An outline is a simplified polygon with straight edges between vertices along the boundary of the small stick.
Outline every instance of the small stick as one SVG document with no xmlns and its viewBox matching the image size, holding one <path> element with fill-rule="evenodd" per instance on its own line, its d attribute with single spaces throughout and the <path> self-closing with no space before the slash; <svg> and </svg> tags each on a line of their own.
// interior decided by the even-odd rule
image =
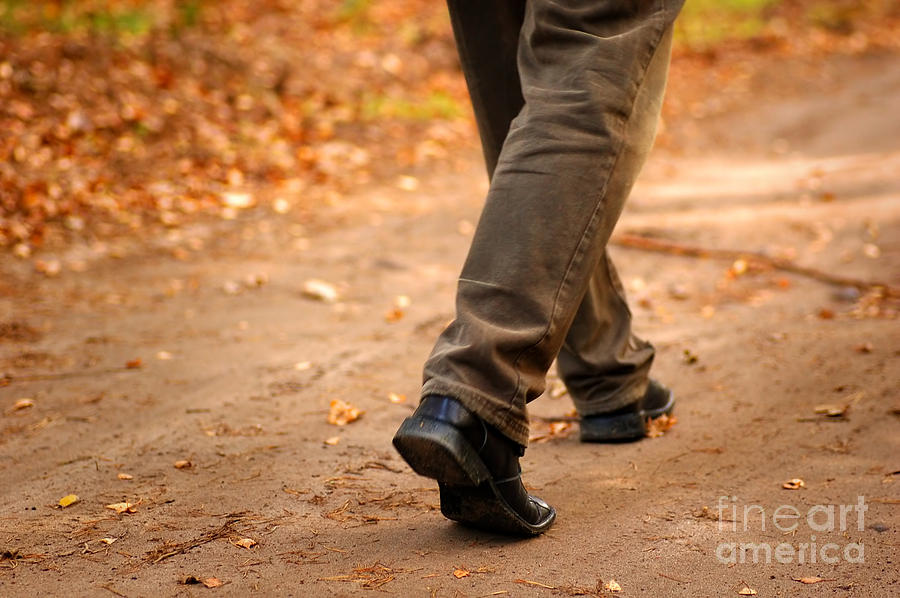
<svg viewBox="0 0 900 598">
<path fill-rule="evenodd" d="M 680 256 L 732 260 L 744 259 L 759 264 L 800 275 L 832 285 L 854 287 L 861 290 L 882 289 L 886 297 L 900 298 L 900 288 L 884 282 L 864 280 L 832 274 L 813 268 L 799 265 L 789 260 L 770 257 L 759 252 L 700 247 L 633 234 L 621 234 L 612 238 L 610 243 L 623 247 Z"/>
</svg>

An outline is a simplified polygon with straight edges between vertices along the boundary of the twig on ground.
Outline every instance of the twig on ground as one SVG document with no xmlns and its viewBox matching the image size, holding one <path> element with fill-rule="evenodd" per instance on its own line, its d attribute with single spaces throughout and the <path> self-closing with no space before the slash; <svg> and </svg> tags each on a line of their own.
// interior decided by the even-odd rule
<svg viewBox="0 0 900 598">
<path fill-rule="evenodd" d="M 188 541 L 173 545 L 161 547 L 148 553 L 144 559 L 152 564 L 156 564 L 170 557 L 187 552 L 196 547 L 213 541 L 217 539 L 224 538 L 236 533 L 233 527 L 240 519 L 232 519 L 227 521 L 217 529 L 207 532 L 196 538 Z"/>
<path fill-rule="evenodd" d="M 623 247 L 680 256 L 730 260 L 746 260 L 751 263 L 796 274 L 833 285 L 839 286 L 854 287 L 861 290 L 882 290 L 886 297 L 900 298 L 900 288 L 881 281 L 864 280 L 832 274 L 813 268 L 799 265 L 789 260 L 768 256 L 757 252 L 749 251 L 699 247 L 635 234 L 621 234 L 612 238 L 610 243 Z"/>
<path fill-rule="evenodd" d="M 6 373 L 0 374 L 0 386 L 5 386 L 15 382 L 28 382 L 58 380 L 81 377 L 94 376 L 113 373 L 133 372 L 140 371 L 136 368 L 116 367 L 101 369 L 55 373 L 24 375 L 13 375 Z"/>
</svg>

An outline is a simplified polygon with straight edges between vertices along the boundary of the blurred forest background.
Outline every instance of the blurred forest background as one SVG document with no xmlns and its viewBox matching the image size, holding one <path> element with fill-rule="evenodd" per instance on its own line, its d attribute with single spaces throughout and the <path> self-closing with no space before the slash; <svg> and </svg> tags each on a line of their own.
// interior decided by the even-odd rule
<svg viewBox="0 0 900 598">
<path fill-rule="evenodd" d="M 394 178 L 400 187 L 414 186 L 422 173 L 451 168 L 459 153 L 471 157 L 478 145 L 444 3 L 430 0 L 0 0 L 0 253 L 34 261 L 37 270 L 55 275 L 61 264 L 37 259 L 40 251 L 80 243 L 103 247 L 103 240 L 121 235 L 142 238 L 208 219 L 232 219 L 250 207 L 314 220 L 317 207 L 358 186 Z M 900 3 L 892 0 L 689 0 L 679 23 L 664 124 L 727 110 L 729 96 L 751 93 L 740 81 L 775 67 L 784 56 L 813 61 L 831 56 L 897 49 Z M 658 142 L 677 152 L 681 141 L 665 125 Z"/>
</svg>

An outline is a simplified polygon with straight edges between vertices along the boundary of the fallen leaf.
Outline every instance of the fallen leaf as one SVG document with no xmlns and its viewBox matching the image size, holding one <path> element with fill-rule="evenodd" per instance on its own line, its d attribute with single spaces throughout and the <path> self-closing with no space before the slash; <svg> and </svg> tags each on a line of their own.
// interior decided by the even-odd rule
<svg viewBox="0 0 900 598">
<path fill-rule="evenodd" d="M 336 287 L 332 284 L 318 279 L 310 279 L 305 282 L 303 286 L 303 294 L 308 297 L 314 299 L 330 303 L 336 302 L 339 298 L 339 294 Z"/>
<path fill-rule="evenodd" d="M 681 284 L 676 283 L 669 285 L 667 289 L 669 296 L 674 299 L 679 300 L 687 300 L 690 296 L 690 292 L 687 287 Z"/>
<path fill-rule="evenodd" d="M 172 354 L 166 351 L 160 351 L 156 354 L 156 358 L 159 360 L 171 360 L 173 356 L 172 355 Z"/>
<path fill-rule="evenodd" d="M 393 308 L 385 314 L 385 321 L 392 323 L 400 320 L 404 317 L 405 313 L 402 309 L 398 308 Z"/>
<path fill-rule="evenodd" d="M 137 369 L 142 367 L 142 361 L 139 357 L 134 359 L 126 362 L 125 367 L 128 369 Z"/>
<path fill-rule="evenodd" d="M 395 307 L 399 309 L 403 309 L 408 308 L 411 304 L 411 300 L 409 296 L 405 295 L 397 295 L 394 300 Z"/>
<path fill-rule="evenodd" d="M 823 404 L 824 405 L 819 405 L 814 408 L 814 413 L 825 415 L 828 417 L 844 417 L 849 408 L 849 405 Z"/>
<path fill-rule="evenodd" d="M 757 591 L 747 586 L 744 586 L 740 591 L 739 589 L 738 594 L 744 596 L 753 596 L 757 595 Z"/>
<path fill-rule="evenodd" d="M 622 587 L 614 580 L 610 580 L 604 587 L 611 592 L 622 592 Z"/>
<path fill-rule="evenodd" d="M 273 211 L 279 214 L 285 214 L 289 212 L 291 208 L 290 202 L 283 198 L 278 198 L 273 201 L 272 206 Z"/>
<path fill-rule="evenodd" d="M 678 420 L 676 416 L 671 416 L 664 414 L 658 418 L 648 420 L 648 426 L 647 437 L 654 438 L 662 436 L 676 424 Z"/>
<path fill-rule="evenodd" d="M 312 367 L 312 363 L 309 361 L 303 361 L 297 363 L 293 366 L 295 370 L 300 371 L 304 371 L 308 370 Z"/>
<path fill-rule="evenodd" d="M 877 259 L 881 254 L 881 249 L 877 245 L 873 244 L 865 244 L 863 247 L 863 254 L 867 257 L 873 259 Z"/>
<path fill-rule="evenodd" d="M 817 314 L 820 319 L 832 319 L 836 316 L 833 311 L 827 308 L 821 308 Z"/>
<path fill-rule="evenodd" d="M 223 583 L 220 579 L 213 577 L 202 580 L 202 584 L 206 587 L 209 588 L 219 587 L 223 585 Z"/>
<path fill-rule="evenodd" d="M 247 275 L 244 279 L 244 283 L 246 287 L 252 288 L 256 288 L 261 287 L 267 284 L 269 280 L 267 273 L 254 273 Z"/>
<path fill-rule="evenodd" d="M 125 473 L 118 473 L 116 477 L 120 480 L 132 480 L 133 476 L 129 474 Z"/>
<path fill-rule="evenodd" d="M 453 571 L 454 578 L 455 577 L 458 579 L 470 576 L 470 571 L 467 570 L 463 568 L 458 568 Z"/>
<path fill-rule="evenodd" d="M 388 400 L 392 403 L 397 404 L 404 403 L 407 399 L 405 395 L 401 394 L 393 393 L 394 392 L 388 394 Z"/>
<path fill-rule="evenodd" d="M 99 542 L 104 543 L 102 544 L 110 545 L 118 540 L 118 538 L 112 538 L 106 537 L 108 538 L 103 538 L 99 539 Z"/>
<path fill-rule="evenodd" d="M 739 276 L 745 274 L 748 270 L 748 264 L 746 260 L 742 259 L 739 259 L 734 262 L 730 268 L 730 272 L 734 274 L 732 275 Z"/>
<path fill-rule="evenodd" d="M 331 401 L 329 414 L 327 419 L 328 423 L 338 426 L 343 426 L 358 419 L 363 413 L 360 409 L 339 399 L 335 399 Z"/>
<path fill-rule="evenodd" d="M 30 398 L 20 398 L 8 409 L 8 413 L 19 411 L 33 407 L 35 404 L 34 400 Z"/>
<path fill-rule="evenodd" d="M 829 579 L 823 578 L 816 576 L 812 577 L 792 577 L 793 580 L 804 584 L 814 584 L 825 581 L 834 581 L 833 579 Z"/>
<path fill-rule="evenodd" d="M 69 494 L 60 499 L 58 503 L 61 508 L 65 508 L 70 506 L 76 503 L 80 500 L 78 496 L 74 494 Z"/>
<path fill-rule="evenodd" d="M 256 541 L 250 538 L 243 538 L 233 543 L 236 546 L 244 548 L 249 550 L 250 549 L 258 544 Z"/>
<path fill-rule="evenodd" d="M 46 275 L 46 276 L 51 277 L 58 275 L 61 271 L 61 261 L 54 259 L 46 261 L 38 259 L 34 264 L 35 270 Z"/>
<path fill-rule="evenodd" d="M 569 430 L 572 426 L 571 422 L 566 422 L 559 421 L 555 422 L 551 422 L 549 425 L 550 434 L 553 436 L 558 436 Z"/>
<path fill-rule="evenodd" d="M 253 196 L 247 193 L 227 192 L 221 195 L 222 202 L 225 206 L 236 209 L 245 209 L 253 206 L 255 202 Z"/>
<path fill-rule="evenodd" d="M 333 446 L 337 445 L 340 441 L 340 437 L 338 436 L 334 436 L 329 438 L 324 441 L 324 444 L 331 446 Z"/>
<path fill-rule="evenodd" d="M 193 465 L 190 460 L 179 460 L 174 463 L 174 467 L 177 469 L 190 469 Z"/>
<path fill-rule="evenodd" d="M 556 438 L 566 438 L 573 430 L 572 423 L 567 421 L 551 421 L 546 423 L 541 422 L 533 427 L 529 440 L 531 442 L 544 443 Z"/>
<path fill-rule="evenodd" d="M 782 486 L 784 489 L 795 490 L 807 487 L 806 486 L 804 480 L 798 478 L 794 478 L 783 483 Z"/>
<path fill-rule="evenodd" d="M 105 508 L 113 510 L 117 512 L 117 514 L 130 514 L 136 512 L 136 504 L 128 502 L 122 502 L 106 505 Z"/>
<path fill-rule="evenodd" d="M 409 191 L 415 191 L 419 186 L 419 181 L 417 178 L 410 176 L 400 176 L 397 181 L 397 187 L 402 190 Z"/>
</svg>

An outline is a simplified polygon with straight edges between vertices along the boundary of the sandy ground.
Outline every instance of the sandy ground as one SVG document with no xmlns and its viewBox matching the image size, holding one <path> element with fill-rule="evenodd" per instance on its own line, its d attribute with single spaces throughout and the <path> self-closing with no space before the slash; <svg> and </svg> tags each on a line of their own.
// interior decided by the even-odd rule
<svg viewBox="0 0 900 598">
<path fill-rule="evenodd" d="M 370 592 L 419 596 L 548 596 L 557 595 L 738 596 L 893 596 L 900 595 L 900 337 L 894 304 L 784 271 L 744 269 L 735 263 L 614 248 L 640 330 L 659 350 L 655 374 L 678 394 L 677 423 L 661 437 L 619 446 L 580 445 L 575 427 L 550 429 L 542 418 L 565 418 L 573 407 L 558 391 L 532 404 L 536 439 L 523 462 L 529 486 L 559 509 L 558 523 L 540 539 L 519 540 L 468 530 L 440 517 L 434 484 L 413 474 L 391 448 L 391 435 L 416 402 L 421 364 L 438 332 L 451 317 L 454 285 L 486 184 L 474 152 L 459 172 L 423 177 L 413 192 L 386 185 L 327 209 L 317 228 L 261 211 L 142 245 L 124 245 L 121 258 L 87 259 L 87 271 L 40 278 L 9 256 L 0 263 L 0 370 L 6 377 L 0 395 L 0 596 L 364 595 Z M 816 72 L 835 75 L 666 132 L 670 142 L 653 156 L 618 228 L 692 245 L 760 251 L 838 275 L 899 283 L 900 266 L 900 63 L 895 56 L 845 58 Z M 346 400 L 365 412 L 359 420 L 339 428 L 326 422 L 332 399 Z M 304 297 L 303 285 L 309 278 L 327 280 L 341 293 L 335 304 Z M 182 583 L 188 576 L 224 584 L 215 588 Z M 132 502 L 134 512 L 118 514 L 105 505 Z M 56 502 L 71 493 L 80 501 L 62 510 Z M 800 490 L 782 488 L 794 477 L 805 481 Z M 839 416 L 815 413 L 824 404 Z M 398 311 L 397 296 L 410 298 Z"/>
</svg>

